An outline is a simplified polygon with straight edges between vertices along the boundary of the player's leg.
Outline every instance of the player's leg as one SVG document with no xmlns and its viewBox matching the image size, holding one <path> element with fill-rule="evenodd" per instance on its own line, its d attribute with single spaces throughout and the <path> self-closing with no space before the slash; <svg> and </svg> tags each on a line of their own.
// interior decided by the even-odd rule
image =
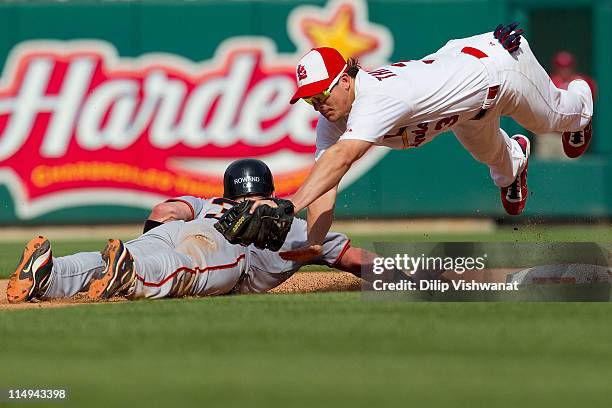
<svg viewBox="0 0 612 408">
<path fill-rule="evenodd" d="M 593 102 L 591 92 L 587 83 L 582 80 L 573 81 L 567 90 L 558 89 L 553 83 L 545 69 L 541 66 L 532 52 L 526 40 L 521 45 L 520 50 L 516 55 L 516 62 L 502 70 L 502 114 L 511 116 L 523 126 L 534 133 L 576 131 L 583 129 L 591 119 L 593 111 Z"/>
<path fill-rule="evenodd" d="M 506 211 L 513 216 L 521 213 L 525 205 L 527 197 L 527 170 L 529 151 L 529 140 L 521 135 L 516 135 L 511 138 L 499 126 L 499 118 L 495 116 L 491 116 L 478 120 L 468 121 L 454 127 L 453 131 L 460 142 L 472 155 L 475 159 L 487 165 L 494 183 L 500 188 L 502 203 Z M 487 115 L 493 115 L 495 112 L 488 112 Z"/>
<path fill-rule="evenodd" d="M 590 106 L 591 117 L 588 121 L 586 125 L 578 130 L 568 130 L 562 133 L 562 143 L 565 154 L 571 158 L 576 158 L 583 154 L 589 146 L 592 136 L 592 124 L 593 102 L 591 90 L 586 81 L 580 80 L 573 80 L 568 86 L 568 92 L 572 92 L 577 93 L 582 96 L 583 100 L 586 100 L 587 105 Z"/>
<path fill-rule="evenodd" d="M 191 290 L 197 277 L 197 269 L 192 258 L 187 255 L 179 253 L 172 247 L 161 244 L 157 242 L 145 239 L 138 239 L 125 244 L 133 256 L 136 275 L 136 280 L 134 297 L 156 299 L 167 297 L 178 297 L 192 294 Z"/>
<path fill-rule="evenodd" d="M 229 293 L 236 284 L 246 266 L 246 250 L 243 246 L 229 244 L 225 239 L 213 226 L 216 220 L 212 219 L 202 219 L 189 222 L 178 221 L 165 224 L 154 229 L 135 240 L 128 242 L 126 246 L 133 256 L 137 278 L 135 296 L 149 298 L 176 297 L 190 295 L 209 296 Z"/>
<path fill-rule="evenodd" d="M 104 263 L 99 252 L 83 252 L 61 257 L 52 257 L 52 250 L 50 241 L 42 236 L 37 236 L 28 242 L 17 268 L 10 281 L 7 293 L 9 300 L 13 302 L 36 299 L 43 300 L 71 297 L 78 293 L 87 289 L 92 278 L 103 271 Z"/>
<path fill-rule="evenodd" d="M 175 297 L 190 295 L 211 295 L 228 293 L 237 282 L 245 266 L 245 248 L 231 245 L 213 228 L 214 219 L 188 222 L 178 221 L 167 223 L 152 230 L 136 239 L 124 244 L 118 240 L 111 240 L 103 252 L 107 265 L 103 276 L 92 283 L 89 294 L 92 299 L 106 298 L 117 295 L 152 298 Z"/>
<path fill-rule="evenodd" d="M 239 245 L 231 245 L 226 240 L 214 227 L 215 220 L 209 219 L 202 219 L 185 223 L 177 239 L 176 253 L 187 255 L 193 260 L 196 272 L 190 295 L 207 296 L 227 294 L 234 288 L 247 266 L 246 253 L 246 248 Z"/>
<path fill-rule="evenodd" d="M 64 298 L 73 296 L 78 293 L 87 289 L 92 278 L 100 274 L 104 269 L 105 265 L 102 259 L 100 252 L 83 252 L 61 257 L 53 258 L 53 264 L 50 283 L 48 288 L 45 293 L 41 295 L 42 299 Z"/>
<path fill-rule="evenodd" d="M 148 298 L 155 299 L 190 294 L 188 291 L 194 270 L 191 259 L 187 256 L 178 253 L 166 245 L 144 239 L 138 239 L 125 243 L 117 239 L 111 239 L 101 253 L 105 263 L 105 268 L 100 277 L 92 281 L 88 295 L 93 300 L 106 299 L 115 296 L 125 296 L 129 298 Z"/>
<path fill-rule="evenodd" d="M 88 294 L 91 299 L 104 299 L 114 296 L 143 297 L 156 299 L 165 297 L 185 295 L 192 277 L 194 268 L 193 260 L 189 256 L 175 252 L 174 245 L 184 221 L 177 221 L 164 224 L 126 243 L 116 239 L 110 240 L 102 252 L 105 263 L 105 269 L 102 275 L 92 283 Z"/>
<path fill-rule="evenodd" d="M 520 146 L 517 141 L 509 137 L 505 131 L 499 127 L 499 118 L 492 117 L 479 120 L 474 120 L 468 121 L 454 127 L 453 132 L 459 141 L 471 154 L 476 160 L 489 166 L 491 176 L 495 184 L 499 187 L 505 187 L 511 184 L 526 164 L 526 158 Z"/>
<path fill-rule="evenodd" d="M 501 114 L 511 116 L 520 124 L 527 129 L 536 134 L 551 132 L 561 132 L 566 133 L 563 138 L 564 151 L 571 157 L 577 157 L 587 148 L 591 137 L 591 123 L 593 112 L 593 101 L 590 88 L 584 80 L 576 80 L 569 84 L 568 90 L 562 90 L 557 88 L 531 51 L 527 42 L 521 43 L 521 48 L 514 66 L 502 71 L 502 90 L 499 103 L 502 110 Z"/>
</svg>

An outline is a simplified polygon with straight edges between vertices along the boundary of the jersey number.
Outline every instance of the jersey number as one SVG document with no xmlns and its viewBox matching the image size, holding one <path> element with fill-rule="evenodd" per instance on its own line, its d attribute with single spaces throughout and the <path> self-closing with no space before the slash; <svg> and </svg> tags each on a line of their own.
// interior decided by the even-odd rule
<svg viewBox="0 0 612 408">
<path fill-rule="evenodd" d="M 403 140 L 403 144 L 405 148 L 410 147 L 419 147 L 426 139 L 426 135 L 429 129 L 430 122 L 423 122 L 416 125 L 417 129 L 410 132 L 415 135 L 414 141 L 409 143 L 407 132 L 407 126 L 400 128 L 396 134 L 387 134 L 384 138 L 388 138 L 401 136 Z M 437 131 L 453 126 L 458 121 L 459 115 L 453 115 L 437 121 L 434 128 Z"/>
</svg>

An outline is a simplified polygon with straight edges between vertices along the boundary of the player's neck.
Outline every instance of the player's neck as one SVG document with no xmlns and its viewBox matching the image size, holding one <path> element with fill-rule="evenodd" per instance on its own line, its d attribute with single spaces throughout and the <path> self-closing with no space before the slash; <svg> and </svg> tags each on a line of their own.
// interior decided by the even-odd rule
<svg viewBox="0 0 612 408">
<path fill-rule="evenodd" d="M 349 98 L 350 106 L 349 110 L 346 115 L 346 117 L 348 117 L 350 113 L 351 109 L 356 97 L 356 80 L 355 78 L 351 78 L 351 85 L 349 91 Z"/>
</svg>

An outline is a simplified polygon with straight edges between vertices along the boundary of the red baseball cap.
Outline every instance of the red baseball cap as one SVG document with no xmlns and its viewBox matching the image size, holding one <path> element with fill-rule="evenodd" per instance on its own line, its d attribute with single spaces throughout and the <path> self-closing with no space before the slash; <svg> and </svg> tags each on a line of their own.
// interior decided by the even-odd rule
<svg viewBox="0 0 612 408">
<path fill-rule="evenodd" d="M 301 58 L 296 68 L 296 79 L 298 87 L 290 102 L 292 104 L 305 97 L 310 97 L 318 94 L 328 89 L 334 80 L 343 72 L 346 67 L 346 61 L 336 49 L 329 47 L 314 48 Z"/>
</svg>

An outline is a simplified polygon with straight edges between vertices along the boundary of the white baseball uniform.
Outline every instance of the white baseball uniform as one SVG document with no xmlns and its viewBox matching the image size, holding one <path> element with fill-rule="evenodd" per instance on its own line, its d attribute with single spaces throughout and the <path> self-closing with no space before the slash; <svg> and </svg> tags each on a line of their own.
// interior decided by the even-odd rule
<svg viewBox="0 0 612 408">
<path fill-rule="evenodd" d="M 204 199 L 186 196 L 170 200 L 183 202 L 191 208 L 193 221 L 173 221 L 157 227 L 135 239 L 125 243 L 133 257 L 137 276 L 136 297 L 158 298 L 189 295 L 205 296 L 232 293 L 261 293 L 281 284 L 301 267 L 303 263 L 282 260 L 277 252 L 229 244 L 213 226 L 218 216 L 236 203 L 223 198 Z M 81 291 L 86 290 L 92 277 L 97 277 L 103 272 L 105 265 L 99 252 L 86 252 L 54 258 L 50 285 L 43 298 L 47 299 L 73 296 Z M 331 232 L 327 234 L 323 247 L 323 256 L 308 263 L 332 265 L 338 261 L 351 242 L 344 234 Z M 306 221 L 295 218 L 286 240 L 280 252 L 303 246 L 307 239 Z"/>
<path fill-rule="evenodd" d="M 404 61 L 384 66 L 369 72 L 360 70 L 355 79 L 355 100 L 348 118 L 331 123 L 320 115 L 317 127 L 316 158 L 320 157 L 326 149 L 339 140 L 359 139 L 396 149 L 414 148 L 429 142 L 437 135 L 451 129 L 464 147 L 479 161 L 488 165 L 495 184 L 502 188 L 510 185 L 525 165 L 525 157 L 518 143 L 509 137 L 499 126 L 499 116 L 511 116 L 524 127 L 534 133 L 576 131 L 583 129 L 590 121 L 593 111 L 592 95 L 588 84 L 581 80 L 572 81 L 567 91 L 556 88 L 531 51 L 526 39 L 522 38 L 519 50 L 511 55 L 494 37 L 492 32 L 463 39 L 451 40 L 440 50 L 420 60 Z"/>
</svg>

